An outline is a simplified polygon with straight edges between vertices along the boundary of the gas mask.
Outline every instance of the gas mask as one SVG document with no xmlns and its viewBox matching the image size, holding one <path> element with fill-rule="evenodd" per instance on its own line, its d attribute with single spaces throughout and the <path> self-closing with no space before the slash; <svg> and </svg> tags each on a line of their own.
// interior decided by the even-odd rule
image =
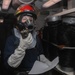
<svg viewBox="0 0 75 75">
<path fill-rule="evenodd" d="M 34 29 L 34 27 L 33 18 L 29 16 L 25 16 L 24 14 L 20 16 L 18 22 L 17 21 L 17 26 L 23 38 L 27 37 L 29 32 L 32 33 Z"/>
</svg>

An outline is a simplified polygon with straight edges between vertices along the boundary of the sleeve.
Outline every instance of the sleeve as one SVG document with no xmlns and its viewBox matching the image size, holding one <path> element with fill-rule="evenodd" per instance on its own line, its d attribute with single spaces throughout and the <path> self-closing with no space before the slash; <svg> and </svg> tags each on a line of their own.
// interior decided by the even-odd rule
<svg viewBox="0 0 75 75">
<path fill-rule="evenodd" d="M 12 68 L 17 68 L 21 63 L 21 62 L 23 59 L 25 55 L 25 50 L 23 50 L 20 48 L 15 48 L 14 41 L 13 37 L 11 37 L 7 39 L 4 51 L 4 62 L 5 66 L 9 68 L 9 67 Z"/>
</svg>

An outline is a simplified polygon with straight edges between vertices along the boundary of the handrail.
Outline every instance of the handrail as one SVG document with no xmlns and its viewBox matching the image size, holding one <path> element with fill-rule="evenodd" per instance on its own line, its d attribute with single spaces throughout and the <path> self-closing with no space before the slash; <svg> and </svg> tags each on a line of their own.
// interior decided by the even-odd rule
<svg viewBox="0 0 75 75">
<path fill-rule="evenodd" d="M 75 12 L 75 8 L 70 9 L 66 10 L 65 10 L 61 12 L 57 13 L 51 16 L 60 16 L 68 14 Z"/>
</svg>

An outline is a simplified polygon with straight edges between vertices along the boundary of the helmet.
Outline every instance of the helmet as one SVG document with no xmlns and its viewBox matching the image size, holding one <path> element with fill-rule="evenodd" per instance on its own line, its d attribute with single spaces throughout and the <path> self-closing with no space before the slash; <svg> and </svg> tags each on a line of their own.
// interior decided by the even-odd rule
<svg viewBox="0 0 75 75">
<path fill-rule="evenodd" d="M 18 8 L 17 9 L 15 14 L 17 17 L 22 14 L 26 14 L 25 15 L 33 17 L 35 20 L 37 18 L 37 14 L 36 16 L 34 8 L 30 5 L 29 4 L 27 5 L 22 5 Z"/>
</svg>

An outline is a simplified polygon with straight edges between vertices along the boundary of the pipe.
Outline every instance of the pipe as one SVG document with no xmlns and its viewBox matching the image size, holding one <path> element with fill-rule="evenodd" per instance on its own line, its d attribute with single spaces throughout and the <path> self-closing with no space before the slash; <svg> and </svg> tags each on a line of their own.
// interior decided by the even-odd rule
<svg viewBox="0 0 75 75">
<path fill-rule="evenodd" d="M 47 1 L 47 2 L 43 4 L 43 8 L 47 8 L 61 1 L 62 0 L 51 0 Z"/>
<path fill-rule="evenodd" d="M 3 10 L 7 10 L 8 9 L 11 2 L 11 0 L 3 0 L 2 7 Z"/>
</svg>

